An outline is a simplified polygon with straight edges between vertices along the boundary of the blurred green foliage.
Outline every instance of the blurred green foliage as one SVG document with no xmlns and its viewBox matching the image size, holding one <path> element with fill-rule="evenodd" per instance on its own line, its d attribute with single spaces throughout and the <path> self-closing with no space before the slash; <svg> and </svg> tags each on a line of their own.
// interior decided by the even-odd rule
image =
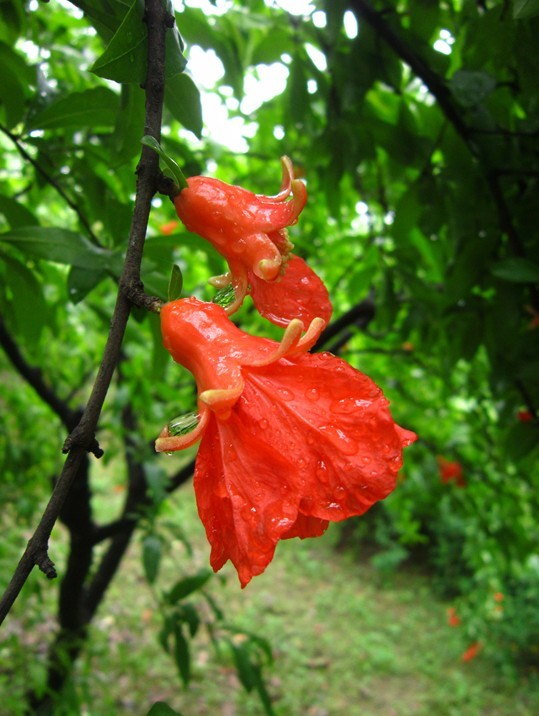
<svg viewBox="0 0 539 716">
<path fill-rule="evenodd" d="M 201 8 L 177 2 L 176 27 L 168 42 L 166 103 L 162 145 L 188 175 L 207 173 L 267 195 L 279 190 L 279 155 L 288 154 L 308 187 L 310 200 L 291 236 L 298 254 L 306 258 L 328 285 L 337 319 L 369 297 L 376 308 L 369 325 L 346 324 L 337 337 L 341 355 L 376 380 L 390 398 L 396 422 L 417 432 L 421 440 L 407 452 L 400 484 L 392 496 L 355 524 L 358 536 L 383 548 L 376 558 L 380 567 L 393 569 L 410 557 L 427 564 L 439 589 L 457 599 L 470 635 L 507 662 L 532 663 L 538 628 L 530 609 L 539 592 L 538 528 L 539 278 L 539 106 L 537 100 L 539 8 L 537 4 L 496 0 L 313 1 L 304 14 L 289 15 L 274 2 L 235 0 Z M 132 215 L 136 163 L 144 130 L 144 91 L 139 87 L 144 35 L 131 30 L 141 4 L 114 0 L 68 3 L 3 0 L 0 28 L 0 73 L 4 82 L 0 103 L 0 301 L 2 323 L 29 365 L 41 368 L 43 380 L 74 410 L 85 404 L 107 334 Z M 162 348 L 156 316 L 136 312 L 127 330 L 120 377 L 107 399 L 99 437 L 111 468 L 110 489 L 122 473 L 124 443 L 149 472 L 157 518 L 166 475 L 174 470 L 148 448 L 165 422 L 196 407 L 190 377 L 177 371 Z M 60 467 L 64 427 L 2 353 L 1 499 L 5 526 L 0 566 L 7 580 L 14 564 L 12 546 L 33 523 Z M 211 248 L 179 226 L 165 229 L 176 216 L 168 199 L 155 197 L 145 251 L 142 276 L 147 291 L 166 299 L 173 264 L 181 270 L 184 294 L 213 298 L 206 278 L 223 272 L 223 263 Z M 217 143 L 204 108 L 219 106 L 244 133 L 241 150 Z M 287 75 L 285 89 L 252 108 L 246 90 L 273 69 Z M 465 485 L 442 481 L 437 457 L 460 463 Z M 244 329 L 267 334 L 269 327 L 245 305 L 238 317 Z M 130 404 L 139 422 L 134 436 L 120 416 Z M 216 60 L 221 78 L 209 89 L 203 70 Z M 149 540 L 145 568 L 151 582 L 156 576 Z M 205 62 L 188 64 L 195 49 L 206 52 Z M 492 594 L 504 594 L 501 610 L 493 610 Z"/>
</svg>

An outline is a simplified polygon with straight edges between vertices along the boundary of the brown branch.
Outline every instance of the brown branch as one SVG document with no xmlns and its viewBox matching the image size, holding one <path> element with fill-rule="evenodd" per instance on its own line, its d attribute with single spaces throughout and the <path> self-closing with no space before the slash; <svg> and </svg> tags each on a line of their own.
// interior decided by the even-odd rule
<svg viewBox="0 0 539 716">
<path fill-rule="evenodd" d="M 144 145 L 137 169 L 137 187 L 133 218 L 125 260 L 110 330 L 99 370 L 89 399 L 80 422 L 67 439 L 63 449 L 68 453 L 61 475 L 57 481 L 52 495 L 38 526 L 31 539 L 0 602 L 0 623 L 5 619 L 36 563 L 51 578 L 57 575 L 48 554 L 48 542 L 51 532 L 88 449 L 95 441 L 95 432 L 102 407 L 106 396 L 119 358 L 122 341 L 132 305 L 124 292 L 125 287 L 139 285 L 141 263 L 152 198 L 155 192 L 159 175 L 158 155 L 152 150 Z M 165 34 L 171 20 L 161 0 L 145 0 L 145 19 L 148 29 L 148 62 L 146 88 L 146 112 L 144 134 L 153 136 L 159 142 L 164 92 Z"/>
<path fill-rule="evenodd" d="M 39 396 L 56 414 L 62 421 L 67 430 L 72 430 L 80 418 L 80 412 L 72 409 L 67 402 L 61 399 L 45 381 L 41 369 L 30 365 L 23 356 L 19 347 L 5 326 L 2 316 L 0 316 L 0 344 L 13 366 Z"/>
</svg>

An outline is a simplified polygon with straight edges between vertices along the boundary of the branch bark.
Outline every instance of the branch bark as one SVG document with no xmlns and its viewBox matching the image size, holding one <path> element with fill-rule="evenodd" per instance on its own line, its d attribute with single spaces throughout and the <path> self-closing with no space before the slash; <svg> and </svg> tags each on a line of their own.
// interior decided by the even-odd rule
<svg viewBox="0 0 539 716">
<path fill-rule="evenodd" d="M 120 354 L 121 346 L 132 303 L 126 294 L 126 289 L 141 286 L 140 277 L 141 262 L 152 199 L 157 187 L 159 175 L 158 155 L 147 147 L 143 146 L 137 170 L 137 189 L 132 223 L 126 255 L 110 329 L 99 370 L 89 399 L 81 419 L 64 444 L 64 451 L 68 453 L 63 469 L 56 483 L 52 496 L 3 596 L 0 600 L 0 623 L 5 619 L 35 564 L 50 578 L 56 577 L 56 571 L 48 555 L 48 540 L 69 492 L 89 449 L 98 456 L 103 453 L 96 448 L 95 435 L 98 421 Z M 165 34 L 172 21 L 162 0 L 145 0 L 145 19 L 148 29 L 148 62 L 146 88 L 145 134 L 150 135 L 159 141 L 162 115 L 165 75 Z"/>
</svg>

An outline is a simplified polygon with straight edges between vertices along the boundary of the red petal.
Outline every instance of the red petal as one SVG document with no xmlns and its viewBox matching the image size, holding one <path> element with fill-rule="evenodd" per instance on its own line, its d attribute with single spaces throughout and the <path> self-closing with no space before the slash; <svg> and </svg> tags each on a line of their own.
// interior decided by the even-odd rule
<svg viewBox="0 0 539 716">
<path fill-rule="evenodd" d="M 371 379 L 330 354 L 306 354 L 293 359 L 284 359 L 264 368 L 244 370 L 245 384 L 244 399 L 257 402 L 257 407 L 267 418 L 266 440 L 281 455 L 289 456 L 292 463 L 292 478 L 301 501 L 300 510 L 302 514 L 326 520 L 337 521 L 365 512 L 377 501 L 386 497 L 395 487 L 397 474 L 402 464 L 402 448 L 416 436 L 407 431 L 403 434 L 393 421 L 385 397 Z"/>
<path fill-rule="evenodd" d="M 329 525 L 329 521 L 311 517 L 299 513 L 295 523 L 292 526 L 292 527 L 281 535 L 281 539 L 288 539 L 296 537 L 303 539 L 308 538 L 319 537 L 325 532 Z"/>
<path fill-rule="evenodd" d="M 236 568 L 243 588 L 253 576 L 262 573 L 273 557 L 277 541 L 296 522 L 298 500 L 287 480 L 291 465 L 273 451 L 273 447 L 259 438 L 261 417 L 256 409 L 248 412 L 234 409 L 230 418 L 225 421 L 211 420 L 200 446 L 195 469 L 194 484 L 199 514 L 212 548 L 210 560 L 213 569 L 217 571 L 230 559 Z"/>
<path fill-rule="evenodd" d="M 292 255 L 285 268 L 284 275 L 275 281 L 270 282 L 261 280 L 250 270 L 248 274 L 251 287 L 250 294 L 259 313 L 276 325 L 285 326 L 294 318 L 300 318 L 306 328 L 315 317 L 321 317 L 327 324 L 331 316 L 332 308 L 327 289 L 321 280 L 300 257 Z"/>
<path fill-rule="evenodd" d="M 293 359 L 282 359 L 271 365 L 258 368 L 244 368 L 245 390 L 226 421 L 212 419 L 200 447 L 195 474 L 195 487 L 199 512 L 212 547 L 211 564 L 216 571 L 229 559 L 234 563 L 243 587 L 255 575 L 260 574 L 271 561 L 278 540 L 295 536 L 308 537 L 321 535 L 329 522 L 364 513 L 375 502 L 387 496 L 395 486 L 397 473 L 402 463 L 402 447 L 412 439 L 410 433 L 401 434 L 392 419 L 382 392 L 370 379 L 339 359 L 327 354 L 313 355 L 307 354 Z"/>
</svg>

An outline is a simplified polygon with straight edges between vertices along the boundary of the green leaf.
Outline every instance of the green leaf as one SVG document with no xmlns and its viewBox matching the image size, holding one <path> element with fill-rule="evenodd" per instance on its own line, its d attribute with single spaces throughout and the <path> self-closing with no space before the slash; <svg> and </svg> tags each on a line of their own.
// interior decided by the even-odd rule
<svg viewBox="0 0 539 716">
<path fill-rule="evenodd" d="M 107 41 L 113 36 L 125 15 L 129 9 L 129 3 L 125 0 L 71 0 L 72 4 L 82 10 L 86 18 L 95 28 L 100 35 Z"/>
<path fill-rule="evenodd" d="M 257 677 L 256 666 L 251 661 L 248 650 L 241 644 L 239 645 L 230 642 L 235 665 L 238 676 L 245 690 L 249 693 L 257 684 Z"/>
<path fill-rule="evenodd" d="M 144 14 L 144 0 L 135 0 L 130 8 L 103 54 L 93 64 L 90 71 L 99 76 L 121 83 L 140 83 L 145 81 L 147 69 L 147 27 L 143 20 Z"/>
<path fill-rule="evenodd" d="M 162 555 L 162 541 L 155 533 L 145 536 L 142 542 L 142 557 L 144 572 L 147 580 L 151 585 L 155 582 L 158 573 Z"/>
<path fill-rule="evenodd" d="M 532 423 L 519 423 L 511 427 L 507 434 L 505 446 L 509 458 L 517 462 L 524 458 L 535 448 L 539 447 L 539 431 L 536 424 Z"/>
<path fill-rule="evenodd" d="M 145 135 L 141 141 L 142 144 L 151 148 L 162 158 L 172 173 L 180 189 L 187 188 L 188 185 L 183 173 L 178 165 L 162 148 L 157 140 L 153 137 L 149 135 Z"/>
<path fill-rule="evenodd" d="M 536 264 L 524 258 L 515 257 L 504 260 L 495 265 L 492 269 L 492 273 L 499 278 L 515 283 L 534 283 L 539 282 L 539 266 Z"/>
<path fill-rule="evenodd" d="M 190 595 L 194 592 L 201 589 L 209 580 L 213 573 L 207 569 L 203 569 L 193 575 L 183 578 L 176 583 L 166 596 L 167 601 L 171 604 L 175 604 Z"/>
<path fill-rule="evenodd" d="M 76 304 L 83 300 L 88 294 L 104 280 L 108 276 L 101 269 L 97 270 L 89 270 L 76 266 L 72 266 L 69 272 L 67 284 L 69 297 L 72 302 Z"/>
<path fill-rule="evenodd" d="M 140 84 L 146 81 L 147 67 L 147 27 L 144 21 L 144 0 L 134 0 L 134 1 L 104 52 L 94 63 L 90 71 L 99 76 L 121 83 L 135 83 Z M 185 68 L 186 60 L 183 54 L 183 43 L 175 26 L 166 33 L 166 66 L 165 73 L 168 78 L 182 72 Z"/>
<path fill-rule="evenodd" d="M 153 704 L 147 715 L 148 716 L 182 716 L 181 713 L 171 708 L 166 702 L 158 701 Z"/>
<path fill-rule="evenodd" d="M 42 227 L 24 227 L 0 234 L 0 240 L 17 248 L 27 257 L 34 259 L 42 259 L 58 263 L 70 265 L 89 270 L 114 270 L 117 256 L 108 250 L 102 249 L 92 244 L 80 234 L 67 230 L 54 227 Z"/>
<path fill-rule="evenodd" d="M 119 96 L 110 89 L 103 87 L 98 87 L 78 92 L 74 92 L 63 97 L 36 114 L 29 120 L 26 127 L 28 131 L 36 129 L 56 129 L 75 128 L 79 129 L 88 128 L 111 127 L 115 124 L 119 103 Z"/>
<path fill-rule="evenodd" d="M 183 275 L 180 267 L 176 264 L 174 264 L 172 270 L 168 288 L 168 302 L 173 301 L 180 298 L 182 293 L 183 283 Z"/>
<path fill-rule="evenodd" d="M 33 213 L 22 204 L 19 202 L 7 196 L 0 195 L 0 214 L 3 214 L 11 229 L 27 226 L 35 226 L 39 225 L 39 222 Z"/>
<path fill-rule="evenodd" d="M 165 91 L 165 102 L 166 106 L 176 120 L 180 122 L 185 128 L 193 132 L 197 138 L 201 137 L 203 124 L 201 100 L 199 91 L 192 79 L 187 74 L 179 74 L 166 80 Z"/>
<path fill-rule="evenodd" d="M 303 122 L 309 107 L 310 99 L 307 87 L 307 79 L 303 59 L 298 55 L 296 55 L 290 69 L 290 74 L 287 87 L 289 99 L 289 108 L 290 118 L 293 124 L 301 125 Z"/>
<path fill-rule="evenodd" d="M 7 270 L 4 284 L 10 288 L 13 298 L 10 304 L 14 320 L 18 331 L 30 345 L 36 345 L 42 329 L 46 322 L 47 310 L 47 305 L 44 298 L 42 287 L 33 272 L 20 262 L 7 254 L 0 252 L 0 259 L 5 265 Z"/>
<path fill-rule="evenodd" d="M 189 645 L 183 633 L 182 624 L 176 623 L 173 630 L 174 638 L 174 659 L 183 683 L 186 687 L 190 681 L 191 673 L 190 652 Z"/>
<path fill-rule="evenodd" d="M 112 143 L 112 150 L 114 154 L 114 166 L 118 167 L 124 165 L 140 152 L 140 139 L 144 131 L 145 101 L 145 95 L 140 87 L 130 84 L 123 84 L 121 94 L 120 106 L 117 116 Z"/>
<path fill-rule="evenodd" d="M 473 107 L 483 102 L 493 91 L 496 87 L 496 79 L 486 72 L 478 71 L 458 70 L 451 78 L 449 85 L 452 92 L 456 100 L 464 107 Z"/>
<path fill-rule="evenodd" d="M 26 94 L 28 84 L 35 84 L 35 70 L 31 70 L 26 64 L 21 56 L 5 44 L 0 42 L 0 75 L 2 79 L 2 90 L 0 94 L 0 107 L 4 106 L 5 122 L 8 128 L 12 128 L 22 119 L 25 109 Z"/>
<path fill-rule="evenodd" d="M 513 13 L 513 19 L 523 19 L 539 15 L 539 0 L 514 0 Z"/>
<path fill-rule="evenodd" d="M 181 610 L 180 614 L 181 620 L 188 625 L 190 637 L 194 637 L 196 634 L 200 625 L 200 618 L 196 609 L 192 604 L 186 603 L 181 606 Z"/>
</svg>

